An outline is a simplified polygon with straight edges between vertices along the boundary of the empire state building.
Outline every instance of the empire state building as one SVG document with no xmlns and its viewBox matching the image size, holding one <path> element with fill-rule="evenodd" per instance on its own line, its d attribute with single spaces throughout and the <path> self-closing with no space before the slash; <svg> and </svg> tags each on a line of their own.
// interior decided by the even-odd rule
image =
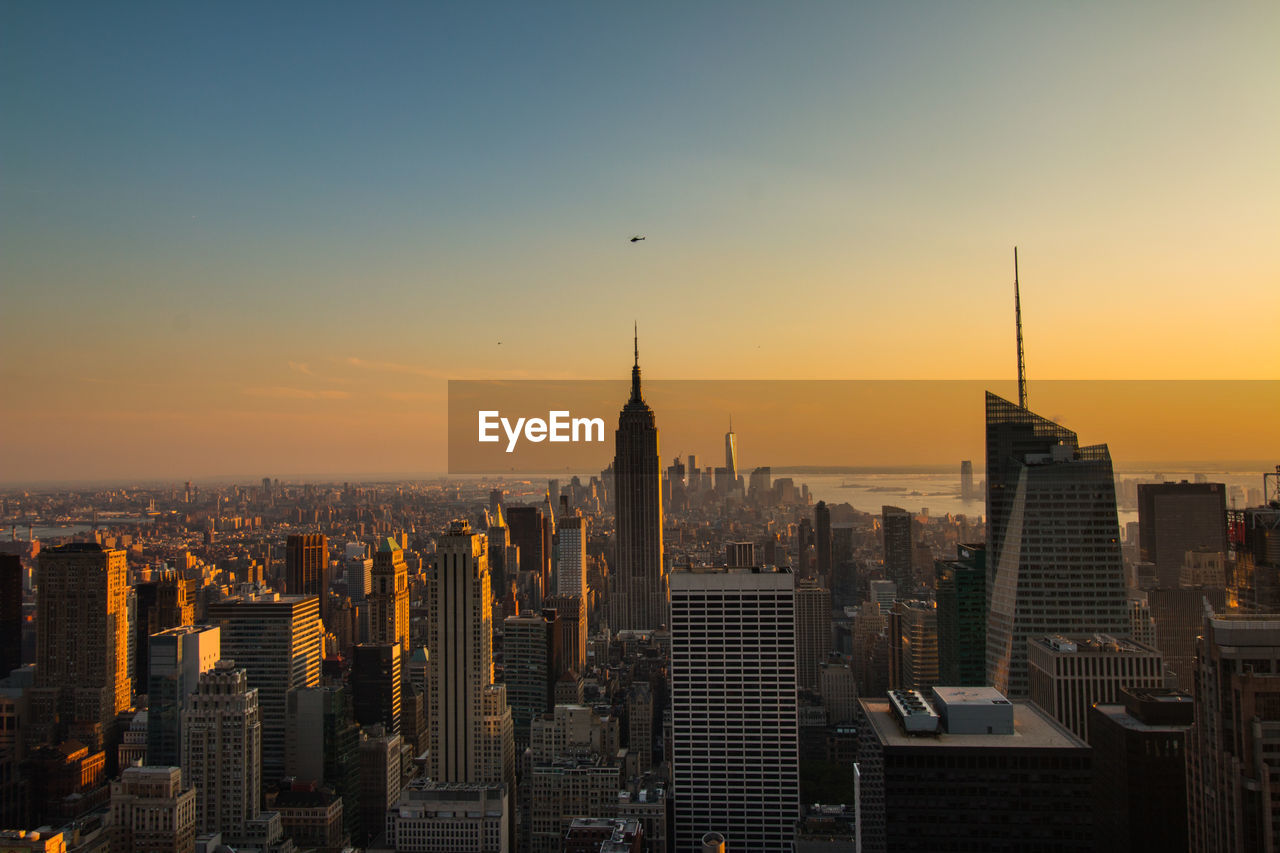
<svg viewBox="0 0 1280 853">
<path fill-rule="evenodd" d="M 642 397 L 637 338 L 630 399 L 620 412 L 614 463 L 616 522 L 617 566 L 610 572 L 609 621 L 613 631 L 627 630 L 646 631 L 655 629 L 667 622 L 667 580 L 663 565 L 662 508 L 658 433 L 654 414 Z"/>
</svg>

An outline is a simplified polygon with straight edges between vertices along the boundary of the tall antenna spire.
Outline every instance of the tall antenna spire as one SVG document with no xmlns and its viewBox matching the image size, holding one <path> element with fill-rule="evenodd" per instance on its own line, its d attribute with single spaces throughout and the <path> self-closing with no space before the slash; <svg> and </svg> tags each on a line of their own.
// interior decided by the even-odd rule
<svg viewBox="0 0 1280 853">
<path fill-rule="evenodd" d="M 1014 250 L 1015 278 L 1015 312 L 1017 347 L 1019 407 L 1026 410 L 1027 404 L 1026 374 L 1025 366 L 1021 314 L 1020 301 L 1020 290 L 1018 276 L 1017 248 L 1015 245 Z"/>
<path fill-rule="evenodd" d="M 634 366 L 638 367 L 638 321 L 633 321 L 634 327 L 634 355 L 635 359 Z"/>
<path fill-rule="evenodd" d="M 635 359 L 632 374 L 632 390 L 631 401 L 643 402 L 641 391 L 640 369 L 638 363 L 638 322 L 635 326 L 635 335 L 634 339 L 635 353 Z"/>
</svg>

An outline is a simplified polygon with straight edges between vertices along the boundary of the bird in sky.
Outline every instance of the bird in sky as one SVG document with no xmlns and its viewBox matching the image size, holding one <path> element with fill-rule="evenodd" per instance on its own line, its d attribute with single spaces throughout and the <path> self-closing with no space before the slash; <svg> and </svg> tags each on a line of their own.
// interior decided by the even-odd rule
<svg viewBox="0 0 1280 853">
<path fill-rule="evenodd" d="M 640 241 L 646 240 L 646 237 L 637 235 L 630 238 L 630 242 L 634 243 Z"/>
</svg>

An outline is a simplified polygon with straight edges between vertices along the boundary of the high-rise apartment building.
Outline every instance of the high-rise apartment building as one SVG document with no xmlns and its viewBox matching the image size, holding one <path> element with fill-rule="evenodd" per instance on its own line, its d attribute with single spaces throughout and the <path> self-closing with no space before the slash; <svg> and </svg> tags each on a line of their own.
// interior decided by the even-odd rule
<svg viewBox="0 0 1280 853">
<path fill-rule="evenodd" d="M 1074 433 L 988 393 L 988 461 L 989 505 L 987 667 L 988 681 L 1011 698 L 1025 698 L 1028 694 L 1026 651 L 1029 638 L 1051 634 L 1127 634 L 1130 624 L 1120 548 L 1113 471 L 1107 446 L 1078 447 Z"/>
<path fill-rule="evenodd" d="M 1028 658 L 1030 697 L 1034 704 L 1083 739 L 1088 739 L 1089 710 L 1095 703 L 1114 704 L 1119 700 L 1121 688 L 1151 689 L 1164 687 L 1163 660 L 1159 651 L 1135 640 L 1098 634 L 1079 636 L 1053 635 L 1033 638 L 1029 641 Z"/>
<path fill-rule="evenodd" d="M 377 550 L 374 555 L 371 576 L 371 589 L 367 597 L 367 604 L 369 612 L 369 631 L 368 642 L 372 644 L 400 646 L 402 653 L 407 653 L 409 646 L 409 593 L 408 570 L 403 551 L 399 544 L 392 538 L 379 539 Z"/>
<path fill-rule="evenodd" d="M 236 668 L 234 661 L 219 661 L 214 669 L 201 675 L 195 693 L 188 697 L 182 720 L 183 743 L 182 766 L 185 783 L 196 789 L 196 833 L 220 832 L 232 839 L 244 838 L 249 823 L 258 818 L 261 789 L 262 726 L 257 689 L 250 687 L 246 670 Z"/>
<path fill-rule="evenodd" d="M 189 784 L 183 785 L 182 772 L 178 766 L 136 766 L 123 769 L 120 780 L 111 784 L 111 853 L 193 853 L 195 847 L 196 809 L 196 790 Z"/>
<path fill-rule="evenodd" d="M 935 582 L 937 613 L 939 683 L 952 686 L 980 686 L 986 683 L 986 550 L 983 544 L 963 544 L 957 546 L 957 558 L 953 560 L 939 560 L 935 562 Z"/>
<path fill-rule="evenodd" d="M 318 601 L 315 596 L 281 595 L 275 593 L 231 599 L 210 605 L 207 614 L 210 622 L 221 627 L 221 655 L 246 672 L 250 687 L 257 688 L 262 726 L 262 781 L 272 786 L 284 776 L 286 697 L 289 690 L 318 684 L 320 675 L 321 641 Z"/>
<path fill-rule="evenodd" d="M 437 782 L 496 783 L 514 785 L 514 754 L 512 722 L 504 685 L 493 684 L 492 615 L 485 537 L 473 533 L 466 521 L 452 523 L 447 533 L 439 538 L 435 568 L 428 582 L 429 719 L 430 759 L 428 775 Z"/>
<path fill-rule="evenodd" d="M 1197 654 L 1194 721 L 1187 737 L 1188 846 L 1192 853 L 1214 853 L 1218 851 L 1262 851 L 1280 848 L 1280 804 L 1272 793 L 1280 788 L 1280 679 L 1280 614 L 1231 614 L 1205 615 Z"/>
<path fill-rule="evenodd" d="M 201 674 L 212 669 L 221 657 L 220 628 L 208 626 L 183 626 L 159 632 L 150 637 L 149 672 L 146 679 L 148 699 L 147 728 L 147 755 L 149 764 L 156 766 L 180 766 L 182 737 L 181 720 L 187 697 L 196 690 Z"/>
<path fill-rule="evenodd" d="M 659 456 L 659 434 L 653 412 L 643 399 L 637 345 L 630 398 L 620 413 L 615 439 L 614 476 L 615 480 L 616 568 L 611 568 L 609 576 L 609 626 L 614 630 L 653 630 L 666 623 L 667 581 L 663 559 L 663 512 L 661 496 L 661 468 Z"/>
<path fill-rule="evenodd" d="M 796 674 L 798 687 L 803 689 L 818 690 L 820 666 L 828 659 L 831 649 L 832 620 L 830 591 L 810 577 L 797 582 L 795 593 L 796 647 Z"/>
<path fill-rule="evenodd" d="M 740 850 L 791 852 L 795 825 L 799 817 L 799 775 L 795 653 L 795 592 L 792 574 L 786 570 L 762 568 L 676 571 L 671 576 L 671 691 L 676 850 L 698 849 L 703 835 L 714 830 L 734 839 Z"/>
<path fill-rule="evenodd" d="M 1186 552 L 1195 550 L 1226 552 L 1226 486 L 1220 483 L 1193 483 L 1185 481 L 1180 482 L 1138 484 L 1139 532 L 1140 560 L 1154 564 L 1157 584 L 1163 587 L 1177 587 Z"/>
<path fill-rule="evenodd" d="M 41 551 L 37 562 L 37 661 L 35 684 L 29 693 L 33 742 L 58 743 L 69 736 L 90 747 L 90 752 L 106 749 L 109 765 L 114 765 L 116 716 L 131 706 L 131 685 L 128 673 L 129 628 L 126 610 L 126 554 L 120 550 L 107 550 L 95 543 L 76 543 Z"/>
</svg>

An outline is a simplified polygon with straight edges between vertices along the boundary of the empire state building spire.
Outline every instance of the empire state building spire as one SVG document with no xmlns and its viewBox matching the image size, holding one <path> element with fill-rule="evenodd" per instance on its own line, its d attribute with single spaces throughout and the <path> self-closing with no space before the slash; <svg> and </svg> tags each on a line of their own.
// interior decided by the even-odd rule
<svg viewBox="0 0 1280 853">
<path fill-rule="evenodd" d="M 632 375 L 632 388 L 630 401 L 642 403 L 643 399 L 641 391 L 640 369 L 638 363 L 638 324 L 636 324 L 634 330 L 634 361 Z"/>
</svg>

